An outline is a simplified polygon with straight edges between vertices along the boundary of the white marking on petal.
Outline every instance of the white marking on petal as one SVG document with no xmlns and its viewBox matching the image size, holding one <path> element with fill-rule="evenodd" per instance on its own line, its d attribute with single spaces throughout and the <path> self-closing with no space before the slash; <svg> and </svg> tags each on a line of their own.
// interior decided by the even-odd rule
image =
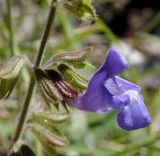
<svg viewBox="0 0 160 156">
<path fill-rule="evenodd" d="M 123 85 L 120 83 L 115 81 L 111 78 L 107 80 L 104 85 L 105 85 L 105 86 L 109 92 L 113 95 L 119 95 L 123 93 L 124 93 Z"/>
</svg>

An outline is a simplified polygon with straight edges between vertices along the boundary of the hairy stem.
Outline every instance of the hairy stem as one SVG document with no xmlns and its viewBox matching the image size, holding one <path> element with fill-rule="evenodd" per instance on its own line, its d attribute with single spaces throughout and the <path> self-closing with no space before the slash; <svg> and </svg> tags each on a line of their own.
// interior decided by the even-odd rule
<svg viewBox="0 0 160 156">
<path fill-rule="evenodd" d="M 21 111 L 20 116 L 15 132 L 12 140 L 12 144 L 14 144 L 19 138 L 21 134 L 23 126 L 25 122 L 29 106 L 32 96 L 34 90 L 35 82 L 34 78 L 32 77 L 31 76 L 30 82 L 27 93 L 26 97 L 24 101 L 24 104 Z M 43 33 L 41 42 L 39 50 L 37 56 L 35 64 L 35 66 L 40 66 L 42 59 L 47 39 L 48 38 L 52 23 L 55 15 L 56 7 L 56 0 L 53 0 L 51 4 L 50 10 L 47 22 L 44 33 Z"/>
<path fill-rule="evenodd" d="M 6 0 L 7 7 L 8 13 L 8 27 L 9 31 L 10 39 L 9 38 L 10 42 L 9 40 L 10 44 L 9 42 L 10 46 L 11 55 L 12 57 L 15 53 L 14 42 L 13 27 L 12 12 L 11 7 L 12 9 L 11 5 L 12 7 L 12 0 Z"/>
</svg>

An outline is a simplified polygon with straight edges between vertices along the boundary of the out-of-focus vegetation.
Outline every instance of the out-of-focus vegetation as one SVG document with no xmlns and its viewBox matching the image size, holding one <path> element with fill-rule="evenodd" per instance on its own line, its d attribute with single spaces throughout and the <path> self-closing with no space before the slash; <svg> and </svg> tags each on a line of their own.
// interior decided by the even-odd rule
<svg viewBox="0 0 160 156">
<path fill-rule="evenodd" d="M 54 54 L 59 52 L 66 51 L 83 49 L 84 47 L 91 46 L 94 50 L 89 59 L 89 61 L 97 67 L 102 63 L 107 50 L 110 46 L 114 46 L 121 50 L 130 62 L 131 66 L 127 72 L 122 75 L 125 78 L 142 86 L 142 90 L 145 102 L 151 115 L 152 121 L 151 125 L 144 129 L 128 132 L 120 129 L 117 124 L 115 116 L 117 111 L 101 115 L 83 112 L 78 110 L 71 110 L 71 118 L 65 123 L 61 125 L 60 129 L 64 132 L 70 143 L 65 147 L 57 149 L 58 155 L 75 156 L 135 156 L 139 155 L 144 156 L 158 156 L 160 152 L 160 61 L 160 0 L 116 0 L 98 0 L 100 1 L 93 0 L 92 3 L 95 8 L 98 17 L 96 21 L 89 23 L 83 22 L 71 14 L 66 10 L 59 8 L 56 13 L 56 18 L 49 37 L 45 51 L 44 62 Z M 0 60 L 1 65 L 12 55 L 26 54 L 33 61 L 35 60 L 36 52 L 40 43 L 41 35 L 45 24 L 48 11 L 48 0 L 12 0 L 12 32 L 14 43 L 13 47 L 10 46 L 10 33 L 7 1 L 1 0 L 0 3 Z M 0 156 L 2 156 L 5 151 L 8 147 L 15 125 L 24 97 L 29 79 L 29 75 L 28 70 L 24 69 L 12 94 L 9 99 L 0 101 Z M 43 147 L 31 131 L 25 126 L 24 137 L 38 156 L 43 156 Z M 36 91 L 32 100 L 31 108 L 35 105 L 42 99 Z M 89 79 L 90 75 L 94 72 L 94 69 L 87 70 L 82 73 Z"/>
</svg>

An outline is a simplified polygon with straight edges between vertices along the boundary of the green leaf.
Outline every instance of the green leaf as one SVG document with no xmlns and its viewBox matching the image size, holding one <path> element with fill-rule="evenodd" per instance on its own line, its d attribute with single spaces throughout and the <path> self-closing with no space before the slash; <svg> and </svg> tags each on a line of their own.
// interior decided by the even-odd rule
<svg viewBox="0 0 160 156">
<path fill-rule="evenodd" d="M 45 144 L 49 146 L 49 147 L 54 149 L 56 147 L 62 147 L 67 145 L 68 143 L 67 139 L 61 134 L 59 130 L 55 127 L 54 126 L 54 130 L 52 126 L 52 129 L 48 129 L 37 124 L 33 124 L 31 127 L 31 128 L 37 137 L 44 146 Z"/>
<path fill-rule="evenodd" d="M 92 7 L 91 2 L 90 0 L 66 0 L 64 4 L 64 5 L 70 12 L 79 17 L 80 17 L 80 19 L 84 21 L 88 21 L 93 20 L 96 16 L 95 11 L 96 10 Z"/>
<path fill-rule="evenodd" d="M 58 69 L 63 76 L 66 81 L 70 83 L 73 87 L 81 92 L 83 92 L 83 90 L 85 90 L 87 86 L 87 80 L 79 74 L 74 70 L 65 64 L 62 64 L 58 66 Z"/>
</svg>

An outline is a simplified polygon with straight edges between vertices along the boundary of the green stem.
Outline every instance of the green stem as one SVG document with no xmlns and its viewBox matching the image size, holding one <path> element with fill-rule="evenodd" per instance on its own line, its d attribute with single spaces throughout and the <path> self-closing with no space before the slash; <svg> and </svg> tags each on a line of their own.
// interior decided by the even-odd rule
<svg viewBox="0 0 160 156">
<path fill-rule="evenodd" d="M 7 3 L 8 17 L 8 26 L 10 38 L 9 41 L 10 39 L 9 43 L 10 41 L 10 46 L 11 56 L 13 56 L 15 54 L 14 43 L 13 26 L 12 15 L 12 9 L 11 11 L 12 6 L 11 8 L 12 4 L 12 0 L 7 0 L 6 3 Z"/>
<path fill-rule="evenodd" d="M 23 126 L 25 122 L 29 106 L 32 96 L 34 90 L 35 82 L 34 78 L 32 77 L 31 77 L 29 86 L 26 97 L 24 103 L 17 126 L 17 127 L 14 134 L 12 141 L 12 144 L 14 144 L 19 138 L 21 134 Z M 52 23 L 55 15 L 56 7 L 56 0 L 53 0 L 51 4 L 51 6 L 49 14 L 47 23 L 45 29 L 44 33 L 43 33 L 41 42 L 37 57 L 36 59 L 35 66 L 40 66 L 42 59 L 44 51 L 45 46 L 48 38 Z"/>
<path fill-rule="evenodd" d="M 51 27 L 55 14 L 56 8 L 56 1 L 58 0 L 52 0 L 52 2 L 49 15 L 48 18 L 47 24 L 45 28 L 45 30 L 43 34 L 40 46 L 37 57 L 36 61 L 35 66 L 39 66 L 41 63 L 43 55 L 43 53 L 47 39 L 48 39 L 48 37 Z"/>
</svg>

